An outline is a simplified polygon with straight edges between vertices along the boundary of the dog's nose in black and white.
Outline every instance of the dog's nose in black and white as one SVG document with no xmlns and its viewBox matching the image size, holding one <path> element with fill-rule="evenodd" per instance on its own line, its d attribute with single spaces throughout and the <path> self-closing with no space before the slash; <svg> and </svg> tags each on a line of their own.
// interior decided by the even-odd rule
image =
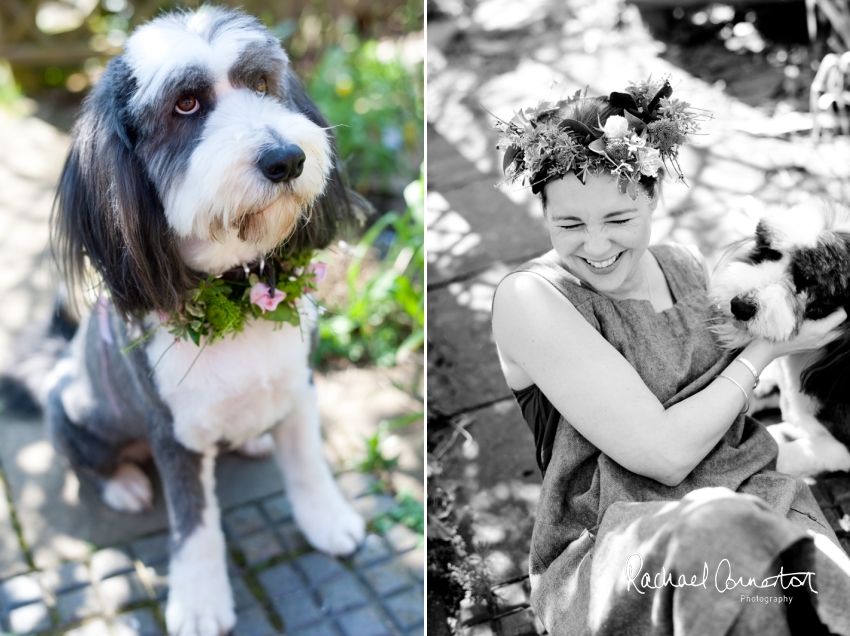
<svg viewBox="0 0 850 636">
<path fill-rule="evenodd" d="M 306 157 L 302 149 L 294 144 L 287 144 L 272 147 L 264 151 L 257 161 L 257 165 L 266 178 L 275 183 L 293 180 L 302 174 Z"/>
<path fill-rule="evenodd" d="M 747 321 L 753 317 L 757 310 L 757 306 L 754 301 L 742 298 L 740 296 L 736 296 L 731 301 L 731 312 L 734 317 L 742 321 Z"/>
</svg>

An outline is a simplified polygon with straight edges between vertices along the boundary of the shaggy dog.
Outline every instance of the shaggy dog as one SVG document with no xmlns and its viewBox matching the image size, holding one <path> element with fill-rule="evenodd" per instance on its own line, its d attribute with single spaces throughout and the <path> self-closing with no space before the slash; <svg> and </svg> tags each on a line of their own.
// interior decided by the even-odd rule
<svg viewBox="0 0 850 636">
<path fill-rule="evenodd" d="M 268 256 L 276 248 L 286 254 L 325 247 L 354 212 L 340 176 L 329 127 L 294 75 L 279 41 L 255 19 L 237 11 L 206 7 L 197 11 L 164 15 L 137 29 L 120 57 L 112 59 L 86 102 L 73 133 L 72 147 L 61 177 L 54 217 L 54 248 L 64 272 L 78 285 L 93 268 L 104 287 L 93 313 L 83 320 L 66 354 L 54 368 L 45 407 L 51 438 L 77 471 L 97 481 L 107 506 L 134 513 L 150 507 L 153 489 L 136 462 L 150 453 L 162 477 L 171 524 L 170 592 L 165 613 L 169 634 L 216 635 L 234 627 L 235 617 L 214 485 L 214 464 L 220 449 L 241 448 L 250 454 L 275 449 L 296 520 L 312 546 L 332 554 L 350 554 L 364 538 L 364 524 L 339 491 L 322 456 L 316 394 L 309 362 L 316 307 L 302 297 L 292 310 L 300 313 L 300 325 L 246 318 L 243 332 L 206 344 L 175 338 L 168 320 L 198 283 L 210 276 L 243 282 L 251 276 L 267 278 L 274 297 L 275 275 Z"/>
<path fill-rule="evenodd" d="M 729 350 L 739 349 L 758 336 L 778 343 L 792 338 L 806 319 L 821 319 L 842 307 L 850 312 L 850 210 L 814 201 L 765 217 L 759 221 L 754 238 L 741 244 L 741 248 L 750 247 L 746 254 L 722 261 L 711 281 L 710 296 L 723 321 L 712 328 L 721 345 Z M 834 437 L 850 443 L 850 320 L 840 326 L 840 337 L 815 353 L 790 355 L 779 359 L 773 373 L 781 391 L 780 400 L 783 423 L 769 428 L 779 444 L 778 470 L 798 476 L 813 476 L 821 472 L 850 470 L 850 451 Z"/>
</svg>

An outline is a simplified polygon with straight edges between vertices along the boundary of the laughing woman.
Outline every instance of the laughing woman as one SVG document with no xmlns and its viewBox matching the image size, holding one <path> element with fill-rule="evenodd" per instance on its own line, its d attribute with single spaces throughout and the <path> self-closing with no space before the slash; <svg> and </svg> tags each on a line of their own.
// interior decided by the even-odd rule
<svg viewBox="0 0 850 636">
<path fill-rule="evenodd" d="M 807 322 L 790 343 L 756 340 L 733 356 L 719 349 L 705 326 L 710 318 L 705 269 L 697 252 L 677 245 L 650 247 L 651 216 L 659 199 L 664 164 L 681 176 L 676 151 L 698 128 L 698 117 L 687 105 L 672 99 L 670 84 L 641 83 L 606 98 L 575 97 L 555 104 L 543 104 L 500 124 L 508 181 L 527 180 L 540 196 L 553 249 L 519 268 L 500 283 L 494 300 L 493 328 L 506 378 L 535 437 L 538 463 L 544 478 L 532 540 L 530 563 L 533 605 L 550 634 L 692 634 L 702 636 L 730 634 L 850 634 L 850 564 L 806 484 L 774 470 L 778 447 L 762 425 L 745 415 L 754 383 L 765 366 L 780 355 L 817 349 L 830 341 L 846 315 L 842 310 L 820 321 Z"/>
</svg>

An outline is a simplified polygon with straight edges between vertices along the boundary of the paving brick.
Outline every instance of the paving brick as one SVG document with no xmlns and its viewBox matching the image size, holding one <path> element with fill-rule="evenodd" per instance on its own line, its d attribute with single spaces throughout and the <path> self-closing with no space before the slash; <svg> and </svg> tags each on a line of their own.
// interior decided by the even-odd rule
<svg viewBox="0 0 850 636">
<path fill-rule="evenodd" d="M 288 499 L 284 494 L 267 500 L 262 502 L 262 507 L 270 519 L 275 523 L 292 519 L 292 514 L 291 505 Z"/>
<path fill-rule="evenodd" d="M 169 560 L 169 537 L 168 533 L 159 533 L 157 534 L 134 541 L 131 545 L 133 554 L 146 565 L 152 565 Z"/>
<path fill-rule="evenodd" d="M 324 554 L 313 552 L 300 557 L 294 562 L 299 571 L 304 575 L 310 584 L 315 585 L 347 571 L 338 561 Z"/>
<path fill-rule="evenodd" d="M 371 492 L 378 481 L 375 476 L 358 472 L 348 472 L 338 476 L 336 480 L 338 486 L 347 499 L 355 499 Z"/>
<path fill-rule="evenodd" d="M 157 600 L 162 600 L 167 597 L 168 587 L 168 563 L 161 562 L 147 568 L 146 573 L 153 589 Z"/>
<path fill-rule="evenodd" d="M 233 593 L 234 603 L 237 610 L 244 608 L 256 603 L 256 599 L 246 584 L 243 578 L 239 576 L 231 576 L 230 580 Z"/>
<path fill-rule="evenodd" d="M 95 580 L 102 580 L 118 574 L 129 572 L 134 570 L 134 566 L 132 558 L 127 550 L 116 548 L 107 548 L 94 553 L 91 557 L 90 562 L 91 571 Z"/>
<path fill-rule="evenodd" d="M 130 604 L 141 601 L 148 600 L 148 595 L 136 572 L 120 575 L 102 581 L 99 586 L 100 596 L 107 611 L 113 612 Z"/>
<path fill-rule="evenodd" d="M 58 568 L 47 571 L 42 574 L 42 584 L 49 590 L 55 594 L 71 590 L 88 584 L 92 581 L 88 566 L 84 563 L 78 562 L 64 564 Z"/>
<path fill-rule="evenodd" d="M 405 631 L 422 626 L 424 622 L 423 607 L 423 596 L 422 589 L 416 588 L 401 593 L 383 601 L 383 605 L 396 623 L 401 629 Z"/>
<path fill-rule="evenodd" d="M 271 624 L 262 608 L 258 605 L 254 605 L 237 612 L 237 621 L 232 633 L 233 636 L 277 636 L 279 633 Z"/>
<path fill-rule="evenodd" d="M 75 629 L 66 632 L 65 636 L 111 636 L 108 624 L 105 620 L 100 619 L 81 626 Z"/>
<path fill-rule="evenodd" d="M 316 588 L 322 603 L 322 608 L 335 614 L 364 605 L 369 601 L 369 596 L 364 586 L 358 582 L 354 575 L 349 572 L 345 573 L 321 584 Z"/>
<path fill-rule="evenodd" d="M 396 552 L 404 552 L 415 548 L 423 543 L 422 536 L 402 524 L 396 524 L 388 531 L 383 536 Z"/>
<path fill-rule="evenodd" d="M 499 633 L 503 636 L 537 636 L 538 632 L 537 626 L 533 612 L 529 608 L 520 612 L 506 616 L 499 621 Z"/>
<path fill-rule="evenodd" d="M 323 622 L 297 631 L 291 632 L 292 636 L 339 636 L 339 632 L 330 621 L 323 621 Z"/>
<path fill-rule="evenodd" d="M 409 573 L 415 577 L 420 583 L 424 581 L 425 557 L 425 552 L 424 548 L 419 548 L 405 553 L 397 557 L 397 561 L 405 567 Z"/>
<path fill-rule="evenodd" d="M 113 636 L 164 636 L 164 631 L 160 626 L 152 610 L 148 608 L 142 608 L 126 613 L 117 615 L 111 622 Z"/>
<path fill-rule="evenodd" d="M 98 615 L 103 611 L 102 604 L 92 586 L 86 586 L 69 592 L 58 595 L 56 601 L 56 607 L 59 613 L 61 622 L 68 623 Z"/>
<path fill-rule="evenodd" d="M 271 530 L 266 530 L 261 532 L 244 537 L 237 542 L 239 548 L 242 552 L 248 566 L 253 566 L 265 562 L 274 557 L 279 556 L 285 553 L 284 545 Z"/>
<path fill-rule="evenodd" d="M 272 603 L 284 622 L 285 631 L 292 631 L 319 622 L 323 617 L 321 608 L 307 591 L 302 591 L 280 597 Z"/>
<path fill-rule="evenodd" d="M 287 552 L 293 552 L 306 550 L 312 548 L 295 522 L 286 522 L 276 527 L 276 530 L 286 546 Z"/>
<path fill-rule="evenodd" d="M 393 497 L 383 494 L 378 495 L 367 495 L 355 500 L 351 502 L 355 510 L 368 521 L 387 513 L 396 508 L 396 503 Z"/>
<path fill-rule="evenodd" d="M 412 586 L 413 582 L 409 575 L 399 563 L 393 562 L 389 562 L 368 568 L 360 571 L 360 574 L 379 597 L 386 596 L 407 588 Z"/>
<path fill-rule="evenodd" d="M 266 525 L 266 521 L 258 507 L 254 505 L 248 505 L 226 513 L 223 520 L 223 525 L 226 532 L 229 537 L 236 538 L 244 536 L 263 529 Z"/>
<path fill-rule="evenodd" d="M 281 563 L 260 573 L 258 578 L 262 586 L 269 598 L 275 599 L 291 593 L 306 589 L 305 583 L 301 577 L 289 563 Z"/>
<path fill-rule="evenodd" d="M 45 603 L 40 601 L 32 604 L 19 607 L 9 612 L 8 619 L 9 628 L 13 633 L 22 634 L 31 634 L 37 632 L 46 630 L 52 628 L 52 621 L 47 607 Z"/>
<path fill-rule="evenodd" d="M 356 568 L 360 568 L 375 563 L 389 559 L 393 555 L 384 539 L 374 534 L 369 534 L 366 538 L 358 550 L 349 559 L 350 563 Z"/>
<path fill-rule="evenodd" d="M 392 633 L 384 618 L 380 614 L 374 606 L 368 606 L 353 611 L 343 615 L 338 618 L 338 622 L 345 636 L 391 636 Z"/>
<path fill-rule="evenodd" d="M 0 586 L 0 595 L 2 595 L 3 602 L 7 610 L 38 601 L 43 599 L 43 593 L 39 581 L 39 575 L 35 573 L 31 573 L 14 577 L 3 582 Z"/>
</svg>

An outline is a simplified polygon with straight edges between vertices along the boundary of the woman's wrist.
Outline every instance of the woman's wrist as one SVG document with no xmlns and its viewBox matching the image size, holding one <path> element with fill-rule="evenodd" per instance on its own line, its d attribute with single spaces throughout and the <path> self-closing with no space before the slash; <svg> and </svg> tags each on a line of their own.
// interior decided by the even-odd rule
<svg viewBox="0 0 850 636">
<path fill-rule="evenodd" d="M 746 358 L 750 364 L 754 367 L 759 375 L 772 361 L 784 354 L 782 347 L 782 343 L 774 343 L 762 338 L 758 338 L 750 343 L 740 352 L 739 356 Z"/>
</svg>

